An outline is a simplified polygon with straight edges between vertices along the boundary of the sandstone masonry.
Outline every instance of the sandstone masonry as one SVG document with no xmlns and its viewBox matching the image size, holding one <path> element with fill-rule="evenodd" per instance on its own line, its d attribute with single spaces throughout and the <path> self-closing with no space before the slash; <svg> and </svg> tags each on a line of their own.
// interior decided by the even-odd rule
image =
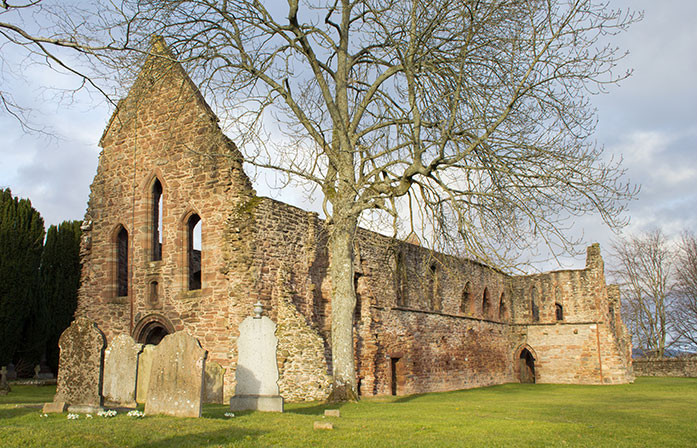
<svg viewBox="0 0 697 448">
<path fill-rule="evenodd" d="M 238 327 L 259 300 L 277 324 L 279 387 L 287 401 L 324 399 L 328 394 L 332 364 L 330 347 L 331 284 L 328 275 L 327 224 L 316 215 L 268 198 L 258 197 L 243 170 L 241 154 L 221 131 L 215 116 L 187 75 L 161 42 L 155 42 L 154 55 L 149 57 L 128 96 L 119 104 L 102 137 L 100 158 L 83 227 L 82 255 L 83 267 L 78 312 L 97 322 L 109 342 L 120 334 L 129 334 L 139 343 L 156 343 L 167 334 L 183 330 L 198 339 L 212 361 L 224 367 L 225 401 L 234 394 Z M 632 381 L 629 337 L 621 320 L 619 290 L 605 285 L 602 259 L 597 244 L 588 248 L 586 268 L 513 277 L 478 263 L 430 251 L 423 247 L 360 229 L 356 240 L 356 283 L 355 338 L 357 374 L 361 395 L 404 394 L 458 389 L 510 382 L 613 384 Z"/>
</svg>

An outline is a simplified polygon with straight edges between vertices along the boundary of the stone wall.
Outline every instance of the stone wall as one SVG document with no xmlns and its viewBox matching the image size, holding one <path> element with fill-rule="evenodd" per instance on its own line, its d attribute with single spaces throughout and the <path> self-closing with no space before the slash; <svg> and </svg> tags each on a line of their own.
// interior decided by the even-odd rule
<svg viewBox="0 0 697 448">
<path fill-rule="evenodd" d="M 77 314 L 90 316 L 102 328 L 109 343 L 117 334 L 131 334 L 139 343 L 182 329 L 198 339 L 212 361 L 225 368 L 224 393 L 226 400 L 234 393 L 239 325 L 252 311 L 254 302 L 261 301 L 269 317 L 278 323 L 280 390 L 288 401 L 323 399 L 327 396 L 332 366 L 330 345 L 331 288 L 327 242 L 329 225 L 314 214 L 272 199 L 257 197 L 242 167 L 241 155 L 220 130 L 215 117 L 187 75 L 159 41 L 126 99 L 121 101 L 102 138 L 98 171 L 91 188 L 82 247 L 83 272 Z M 534 355 L 537 382 L 614 383 L 631 380 L 628 337 L 619 316 L 619 291 L 606 286 L 598 245 L 589 247 L 586 269 L 562 271 L 520 277 L 510 276 L 476 262 L 433 252 L 424 247 L 361 229 L 356 236 L 354 269 L 357 303 L 354 318 L 357 377 L 362 395 L 421 393 L 519 381 L 519 357 L 524 348 Z M 201 288 L 189 289 L 189 218 L 194 214 L 201 218 Z M 128 289 L 125 295 L 118 292 L 118 232 L 128 231 Z M 154 184 L 162 184 L 161 260 L 155 254 Z"/>
<path fill-rule="evenodd" d="M 653 359 L 637 359 L 633 360 L 633 368 L 635 376 L 662 376 L 685 377 L 697 377 L 697 357 L 691 357 L 689 358 L 675 358 Z"/>
</svg>

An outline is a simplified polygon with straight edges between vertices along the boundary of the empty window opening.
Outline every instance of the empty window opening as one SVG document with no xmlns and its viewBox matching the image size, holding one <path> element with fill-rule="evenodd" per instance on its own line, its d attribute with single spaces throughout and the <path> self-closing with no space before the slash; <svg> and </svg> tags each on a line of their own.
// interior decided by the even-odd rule
<svg viewBox="0 0 697 448">
<path fill-rule="evenodd" d="M 125 228 L 121 227 L 121 228 L 117 235 L 117 295 L 120 297 L 127 296 L 128 294 L 128 233 Z"/>
<path fill-rule="evenodd" d="M 532 320 L 535 322 L 539 321 L 539 311 L 538 302 L 537 291 L 536 287 L 533 286 L 531 289 L 531 308 Z"/>
<path fill-rule="evenodd" d="M 156 178 L 152 188 L 152 222 L 151 233 L 152 245 L 151 249 L 152 251 L 152 261 L 160 261 L 162 258 L 162 220 L 163 214 L 162 197 L 163 189 L 159 180 Z"/>
<path fill-rule="evenodd" d="M 507 319 L 507 310 L 505 298 L 505 294 L 503 292 L 500 297 L 498 314 L 499 320 L 503 320 Z"/>
<path fill-rule="evenodd" d="M 470 292 L 471 286 L 469 280 L 465 285 L 462 295 L 460 307 L 460 311 L 465 314 L 469 314 L 470 300 Z"/>
<path fill-rule="evenodd" d="M 429 266 L 429 284 L 428 286 L 429 290 L 430 302 L 432 310 L 436 311 L 440 311 L 441 307 L 439 289 L 439 281 L 437 267 L 435 263 L 434 263 Z"/>
<path fill-rule="evenodd" d="M 483 294 L 482 301 L 482 309 L 483 317 L 487 318 L 488 317 L 489 317 L 491 307 L 489 297 L 488 288 L 485 287 Z"/>
<path fill-rule="evenodd" d="M 188 290 L 194 290 L 201 289 L 202 283 L 202 276 L 201 269 L 202 263 L 201 236 L 201 219 L 197 214 L 193 214 L 188 220 L 187 225 L 187 229 L 188 241 L 187 245 L 188 273 Z"/>
<path fill-rule="evenodd" d="M 361 298 L 362 300 L 361 292 L 362 294 L 364 280 L 362 274 L 356 273 L 354 276 L 354 288 L 356 300 L 354 311 L 354 323 L 360 322 L 361 318 L 361 309 L 362 303 Z"/>
<path fill-rule="evenodd" d="M 149 292 L 149 300 L 151 304 L 157 304 L 159 301 L 159 285 L 157 281 L 154 281 L 150 283 Z"/>
<path fill-rule="evenodd" d="M 564 317 L 563 312 L 563 308 L 561 304 L 560 303 L 556 303 L 555 306 L 555 312 L 556 320 L 559 321 L 563 321 Z"/>
<path fill-rule="evenodd" d="M 404 255 L 399 251 L 396 256 L 394 282 L 397 306 L 407 306 L 407 272 L 404 260 Z"/>
<path fill-rule="evenodd" d="M 525 348 L 520 352 L 519 363 L 519 378 L 521 383 L 535 383 L 535 366 L 534 364 L 535 360 L 533 356 L 527 348 Z"/>
<path fill-rule="evenodd" d="M 406 373 L 404 369 L 404 362 L 402 358 L 394 357 L 390 357 L 391 381 L 391 395 L 402 395 L 404 392 L 404 388 L 406 381 Z"/>
</svg>

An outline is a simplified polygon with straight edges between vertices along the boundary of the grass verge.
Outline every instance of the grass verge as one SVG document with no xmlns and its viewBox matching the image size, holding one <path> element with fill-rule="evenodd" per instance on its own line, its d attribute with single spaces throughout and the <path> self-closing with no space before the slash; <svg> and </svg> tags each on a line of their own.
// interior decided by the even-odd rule
<svg viewBox="0 0 697 448">
<path fill-rule="evenodd" d="M 614 386 L 538 385 L 511 384 L 470 390 L 399 397 L 379 397 L 342 405 L 340 418 L 323 417 L 323 410 L 337 407 L 318 403 L 288 404 L 284 414 L 242 412 L 231 418 L 224 415 L 229 409 L 222 405 L 205 405 L 202 419 L 189 419 L 160 416 L 147 416 L 141 419 L 132 418 L 123 413 L 108 419 L 82 415 L 76 420 L 68 420 L 65 414 L 54 414 L 42 418 L 38 404 L 52 400 L 56 387 L 14 386 L 10 395 L 0 397 L 0 446 L 43 447 L 126 447 L 307 446 L 364 447 L 401 446 L 581 446 L 644 447 L 697 446 L 697 379 L 675 378 L 638 378 L 634 384 Z M 335 425 L 332 431 L 313 431 L 314 421 L 330 421 Z"/>
</svg>

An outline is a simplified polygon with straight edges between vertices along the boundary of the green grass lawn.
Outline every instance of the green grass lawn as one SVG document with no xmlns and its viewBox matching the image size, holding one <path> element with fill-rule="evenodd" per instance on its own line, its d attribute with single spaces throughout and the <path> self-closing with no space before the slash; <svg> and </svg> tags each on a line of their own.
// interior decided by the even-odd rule
<svg viewBox="0 0 697 448">
<path fill-rule="evenodd" d="M 41 418 L 39 404 L 52 399 L 56 387 L 15 386 L 8 396 L 0 397 L 0 446 L 43 447 L 79 446 L 118 447 L 311 446 L 362 446 L 369 447 L 394 446 L 609 446 L 639 446 L 644 447 L 697 446 L 697 379 L 671 378 L 638 378 L 633 385 L 612 386 L 526 385 L 513 384 L 462 391 L 402 397 L 371 398 L 341 406 L 341 418 L 323 418 L 323 410 L 334 407 L 318 403 L 286 405 L 286 412 L 282 414 L 242 412 L 231 418 L 223 416 L 229 410 L 224 405 L 205 405 L 201 419 L 148 416 L 138 420 L 122 413 L 111 419 L 97 417 L 68 420 L 66 414 L 53 414 Z M 335 425 L 332 431 L 313 430 L 314 421 L 330 421 Z"/>
</svg>

